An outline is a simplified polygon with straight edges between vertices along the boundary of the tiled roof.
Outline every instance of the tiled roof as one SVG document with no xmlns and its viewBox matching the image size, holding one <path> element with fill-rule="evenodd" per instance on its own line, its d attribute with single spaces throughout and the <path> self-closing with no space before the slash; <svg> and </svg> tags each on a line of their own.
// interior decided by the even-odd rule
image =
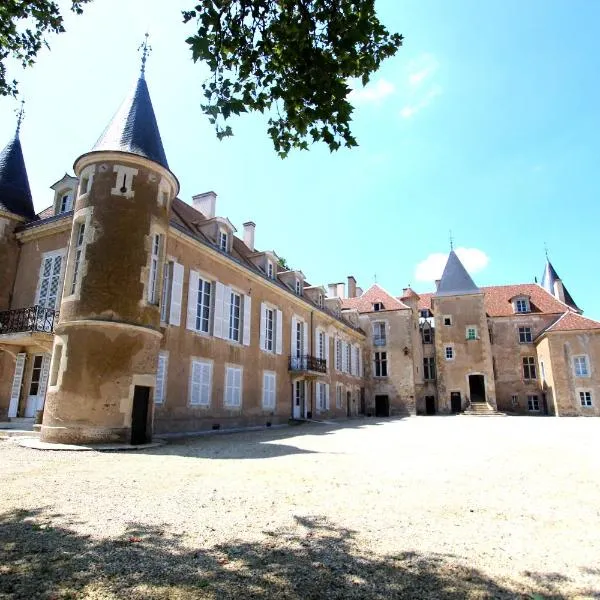
<svg viewBox="0 0 600 600">
<path fill-rule="evenodd" d="M 48 207 L 37 214 L 38 219 L 45 219 L 54 216 L 54 206 L 50 206 Z"/>
<path fill-rule="evenodd" d="M 478 293 L 480 290 L 476 285 L 455 252 L 451 250 L 435 295 L 438 296 L 449 296 Z"/>
<path fill-rule="evenodd" d="M 342 309 L 356 309 L 360 313 L 374 312 L 373 308 L 373 304 L 378 303 L 383 303 L 383 310 L 393 310 L 410 309 L 407 305 L 391 295 L 376 283 L 359 297 L 347 299 L 342 299 Z"/>
<path fill-rule="evenodd" d="M 554 284 L 560 278 L 557 273 L 552 264 L 547 260 L 541 283 L 542 287 L 546 289 L 550 294 L 554 294 Z M 563 288 L 566 305 L 567 304 L 576 311 L 580 311 L 580 310 L 575 303 L 572 297 L 563 283 Z"/>
<path fill-rule="evenodd" d="M 419 296 L 409 285 L 409 287 L 405 289 L 402 296 L 398 298 L 401 301 L 405 299 L 414 298 L 419 298 Z"/>
<path fill-rule="evenodd" d="M 550 332 L 565 331 L 588 330 L 593 329 L 600 330 L 600 323 L 598 322 L 582 316 L 572 311 L 568 311 L 562 315 L 559 319 L 546 329 L 545 333 Z"/>
<path fill-rule="evenodd" d="M 35 212 L 21 145 L 18 135 L 16 135 L 0 153 L 0 208 L 16 215 L 30 219 L 35 219 Z"/>
<path fill-rule="evenodd" d="M 495 317 L 500 316 L 510 316 L 514 314 L 513 305 L 511 301 L 514 297 L 522 295 L 530 297 L 531 312 L 535 314 L 562 314 L 570 308 L 550 294 L 538 284 L 513 284 L 515 285 L 491 286 L 479 288 L 484 292 L 484 300 L 486 312 L 489 316 Z M 419 308 L 431 310 L 431 299 L 434 293 L 424 293 L 420 295 Z"/>
<path fill-rule="evenodd" d="M 168 169 L 168 165 L 147 85 L 144 78 L 140 77 L 131 93 L 122 104 L 107 127 L 94 146 L 93 151 L 120 151 L 135 154 L 150 159 Z"/>
</svg>

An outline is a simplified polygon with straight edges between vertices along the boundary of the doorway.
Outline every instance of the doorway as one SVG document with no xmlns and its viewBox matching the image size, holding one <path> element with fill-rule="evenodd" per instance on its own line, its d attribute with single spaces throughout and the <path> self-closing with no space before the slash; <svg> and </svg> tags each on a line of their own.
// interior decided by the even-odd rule
<svg viewBox="0 0 600 600">
<path fill-rule="evenodd" d="M 348 417 L 352 416 L 351 401 L 351 393 L 349 390 L 346 394 L 347 404 L 347 415 Z"/>
<path fill-rule="evenodd" d="M 299 420 L 303 418 L 303 409 L 305 402 L 305 383 L 302 379 L 295 382 L 294 387 L 293 408 L 292 417 Z"/>
<path fill-rule="evenodd" d="M 434 415 L 436 411 L 435 408 L 435 397 L 433 396 L 426 396 L 425 399 L 425 411 L 426 415 Z"/>
<path fill-rule="evenodd" d="M 149 409 L 150 387 L 144 386 L 135 386 L 134 391 L 131 427 L 131 444 L 136 445 L 143 444 L 148 442 L 148 423 Z"/>
<path fill-rule="evenodd" d="M 390 409 L 389 403 L 389 399 L 388 395 L 375 395 L 375 417 L 389 417 Z"/>
<path fill-rule="evenodd" d="M 455 413 L 460 413 L 462 409 L 461 394 L 460 392 L 451 392 L 450 396 L 451 404 L 451 412 L 457 414 Z"/>
<path fill-rule="evenodd" d="M 43 355 L 33 355 L 33 363 L 31 376 L 28 393 L 26 401 L 25 412 L 24 416 L 27 418 L 35 417 L 38 403 L 38 395 L 40 391 L 40 385 L 42 374 Z"/>
<path fill-rule="evenodd" d="M 485 402 L 486 400 L 484 377 L 483 375 L 478 374 L 476 375 L 469 375 L 469 384 L 470 400 L 473 404 L 473 402 Z"/>
</svg>

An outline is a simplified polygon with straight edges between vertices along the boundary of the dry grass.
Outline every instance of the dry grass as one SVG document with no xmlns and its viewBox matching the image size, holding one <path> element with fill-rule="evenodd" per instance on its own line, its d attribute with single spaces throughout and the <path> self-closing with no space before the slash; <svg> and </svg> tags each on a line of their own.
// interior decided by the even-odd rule
<svg viewBox="0 0 600 600">
<path fill-rule="evenodd" d="M 41 452 L 19 448 L 12 442 L 0 442 L 0 598 L 292 598 L 449 598 L 600 598 L 600 445 L 597 419 L 552 419 L 451 417 L 420 418 L 382 422 L 356 420 L 341 426 L 307 425 L 288 429 L 197 438 L 142 452 L 116 453 Z"/>
</svg>

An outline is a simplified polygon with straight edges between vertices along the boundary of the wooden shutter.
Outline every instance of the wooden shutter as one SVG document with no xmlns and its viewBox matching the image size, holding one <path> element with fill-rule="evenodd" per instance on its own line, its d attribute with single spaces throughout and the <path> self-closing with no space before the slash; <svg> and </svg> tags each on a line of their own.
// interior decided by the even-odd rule
<svg viewBox="0 0 600 600">
<path fill-rule="evenodd" d="M 297 320 L 295 316 L 293 316 L 291 320 L 291 337 L 290 344 L 291 350 L 290 355 L 293 357 L 297 356 L 296 355 L 296 338 Z"/>
<path fill-rule="evenodd" d="M 276 354 L 280 355 L 282 354 L 283 330 L 283 315 L 282 311 L 277 309 L 276 311 L 276 338 L 275 340 Z"/>
<path fill-rule="evenodd" d="M 231 287 L 227 286 L 223 286 L 223 307 L 222 330 L 222 339 L 230 339 L 229 331 L 230 329 L 230 322 L 232 311 L 232 292 Z M 240 309 L 242 308 L 240 305 Z M 241 302 L 241 296 L 240 299 Z"/>
<path fill-rule="evenodd" d="M 342 352 L 341 361 L 341 369 L 343 373 L 347 372 L 347 352 L 346 347 L 347 349 L 347 343 L 343 341 L 342 340 L 341 349 L 341 354 Z"/>
<path fill-rule="evenodd" d="M 251 297 L 245 294 L 243 297 L 244 310 L 243 319 L 243 345 L 249 346 L 251 342 Z"/>
<path fill-rule="evenodd" d="M 327 411 L 328 410 L 330 409 L 330 386 L 329 384 L 325 384 L 326 391 L 325 395 L 325 399 L 326 405 L 325 407 Z"/>
<path fill-rule="evenodd" d="M 234 371 L 234 377 L 235 393 L 234 397 L 236 406 L 241 406 L 242 398 L 242 369 L 236 368 Z"/>
<path fill-rule="evenodd" d="M 187 329 L 194 331 L 196 331 L 196 320 L 198 308 L 198 297 L 199 275 L 196 271 L 190 270 L 187 305 Z"/>
<path fill-rule="evenodd" d="M 182 293 L 183 291 L 184 266 L 176 262 L 172 262 L 172 272 L 171 293 L 169 317 L 169 324 L 176 326 L 180 326 L 181 322 Z M 197 294 L 198 286 L 196 283 L 196 306 L 197 304 Z M 188 308 L 189 306 L 189 297 L 188 299 Z"/>
<path fill-rule="evenodd" d="M 165 352 L 159 352 L 158 361 L 155 390 L 154 393 L 154 400 L 155 404 L 163 404 L 165 397 L 165 385 L 167 377 L 168 354 Z"/>
<path fill-rule="evenodd" d="M 261 303 L 260 312 L 260 337 L 259 342 L 261 350 L 265 350 L 266 338 L 267 311 L 267 306 L 263 303 Z"/>
<path fill-rule="evenodd" d="M 325 334 L 325 358 L 327 365 L 328 370 L 330 367 L 329 362 L 330 350 L 329 345 L 330 347 L 330 338 L 329 334 Z"/>
<path fill-rule="evenodd" d="M 24 370 L 26 357 L 26 353 L 19 353 L 16 358 L 15 369 L 14 373 L 9 406 L 8 413 L 8 417 L 11 418 L 17 417 L 18 407 L 20 396 Z"/>
<path fill-rule="evenodd" d="M 200 363 L 201 367 L 201 371 L 200 398 L 200 404 L 205 406 L 209 406 L 211 402 L 212 374 L 212 364 L 208 362 Z"/>
<path fill-rule="evenodd" d="M 358 376 L 362 377 L 364 376 L 363 371 L 363 363 L 362 350 L 359 345 L 358 362 Z"/>
<path fill-rule="evenodd" d="M 226 289 L 224 285 L 219 282 L 216 282 L 216 287 L 214 308 L 213 331 L 213 335 L 220 338 L 227 337 L 224 335 L 223 308 L 225 297 L 225 293 Z M 228 322 L 225 327 L 228 328 Z"/>
<path fill-rule="evenodd" d="M 308 323 L 304 322 L 303 323 L 303 328 L 302 326 L 303 336 L 303 344 L 302 353 L 307 355 L 310 354 L 310 349 L 308 339 Z"/>
<path fill-rule="evenodd" d="M 49 376 L 49 371 L 51 355 L 49 354 L 44 354 L 43 357 L 37 399 L 37 409 L 38 411 L 43 409 L 45 399 Z"/>
<path fill-rule="evenodd" d="M 315 329 L 313 343 L 314 341 L 314 349 L 313 353 L 315 357 L 320 358 L 319 351 L 319 329 Z"/>
</svg>

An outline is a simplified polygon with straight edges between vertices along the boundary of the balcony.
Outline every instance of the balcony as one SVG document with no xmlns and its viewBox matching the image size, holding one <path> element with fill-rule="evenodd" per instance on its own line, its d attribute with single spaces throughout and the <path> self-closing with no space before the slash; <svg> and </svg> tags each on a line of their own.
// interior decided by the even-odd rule
<svg viewBox="0 0 600 600">
<path fill-rule="evenodd" d="M 309 374 L 326 374 L 327 370 L 327 361 L 310 355 L 304 355 L 300 356 L 289 356 L 289 368 L 288 366 L 289 372 Z"/>
<path fill-rule="evenodd" d="M 27 348 L 47 350 L 52 347 L 54 327 L 58 321 L 58 311 L 40 306 L 30 307 L 0 312 L 0 344 L 23 346 Z"/>
<path fill-rule="evenodd" d="M 374 335 L 373 338 L 373 345 L 376 346 L 385 346 L 387 342 L 386 337 L 385 335 Z"/>
</svg>

